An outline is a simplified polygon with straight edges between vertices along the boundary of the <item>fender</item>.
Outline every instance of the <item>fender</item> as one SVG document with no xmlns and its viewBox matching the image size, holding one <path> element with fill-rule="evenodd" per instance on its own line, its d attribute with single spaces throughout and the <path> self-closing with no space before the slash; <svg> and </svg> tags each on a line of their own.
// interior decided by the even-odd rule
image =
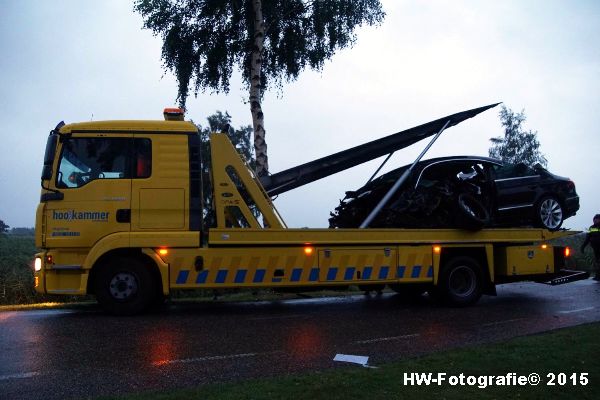
<svg viewBox="0 0 600 400">
<path fill-rule="evenodd" d="M 104 237 L 95 243 L 88 253 L 82 266 L 83 269 L 90 270 L 95 264 L 101 256 L 112 250 L 123 248 L 130 248 L 130 232 L 118 232 L 111 234 Z"/>
</svg>

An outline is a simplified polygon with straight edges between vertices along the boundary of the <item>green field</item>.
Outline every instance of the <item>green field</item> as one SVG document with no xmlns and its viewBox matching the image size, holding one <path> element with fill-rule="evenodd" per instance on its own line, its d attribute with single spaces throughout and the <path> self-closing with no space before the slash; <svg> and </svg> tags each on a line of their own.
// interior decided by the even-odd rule
<svg viewBox="0 0 600 400">
<path fill-rule="evenodd" d="M 36 252 L 34 240 L 33 236 L 24 236 L 4 234 L 0 234 L 0 304 L 26 304 L 42 300 L 34 293 L 33 286 L 33 257 Z"/>
</svg>

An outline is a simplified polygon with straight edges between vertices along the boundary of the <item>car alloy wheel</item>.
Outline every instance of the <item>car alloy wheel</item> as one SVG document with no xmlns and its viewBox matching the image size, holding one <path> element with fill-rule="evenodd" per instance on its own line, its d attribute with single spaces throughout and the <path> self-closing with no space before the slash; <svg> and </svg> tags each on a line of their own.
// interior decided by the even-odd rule
<svg viewBox="0 0 600 400">
<path fill-rule="evenodd" d="M 558 229 L 562 225 L 563 219 L 563 215 L 562 208 L 559 202 L 554 198 L 545 198 L 540 204 L 539 211 L 539 217 L 541 222 L 544 227 L 551 230 Z"/>
</svg>

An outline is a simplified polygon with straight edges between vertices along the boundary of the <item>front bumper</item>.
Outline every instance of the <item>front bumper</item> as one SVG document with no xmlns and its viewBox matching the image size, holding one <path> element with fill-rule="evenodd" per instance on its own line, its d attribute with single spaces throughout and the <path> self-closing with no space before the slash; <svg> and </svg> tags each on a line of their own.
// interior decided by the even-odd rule
<svg viewBox="0 0 600 400">
<path fill-rule="evenodd" d="M 50 252 L 44 252 L 35 254 L 35 258 L 41 260 L 34 263 L 39 265 L 40 269 L 34 268 L 34 284 L 36 292 L 43 294 L 82 295 L 85 295 L 87 291 L 87 284 L 89 271 L 81 268 L 63 268 L 66 266 L 56 265 L 49 261 Z"/>
</svg>

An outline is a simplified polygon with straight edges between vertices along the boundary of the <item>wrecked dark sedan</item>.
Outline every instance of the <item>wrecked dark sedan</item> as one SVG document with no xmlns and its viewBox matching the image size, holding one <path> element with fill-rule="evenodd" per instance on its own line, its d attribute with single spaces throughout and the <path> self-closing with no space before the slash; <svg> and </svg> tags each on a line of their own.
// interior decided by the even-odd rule
<svg viewBox="0 0 600 400">
<path fill-rule="evenodd" d="M 514 227 L 531 226 L 554 230 L 559 229 L 565 219 L 574 215 L 579 208 L 579 200 L 574 184 L 570 179 L 557 176 L 540 166 L 529 167 L 524 164 L 506 164 L 499 160 L 485 157 L 458 156 L 426 160 L 416 164 L 400 188 L 369 224 L 373 228 L 445 228 L 480 229 L 484 227 Z M 354 228 L 359 227 L 402 174 L 410 169 L 410 165 L 394 170 L 373 180 L 356 191 L 346 192 L 346 196 L 331 215 L 330 228 Z"/>
</svg>

